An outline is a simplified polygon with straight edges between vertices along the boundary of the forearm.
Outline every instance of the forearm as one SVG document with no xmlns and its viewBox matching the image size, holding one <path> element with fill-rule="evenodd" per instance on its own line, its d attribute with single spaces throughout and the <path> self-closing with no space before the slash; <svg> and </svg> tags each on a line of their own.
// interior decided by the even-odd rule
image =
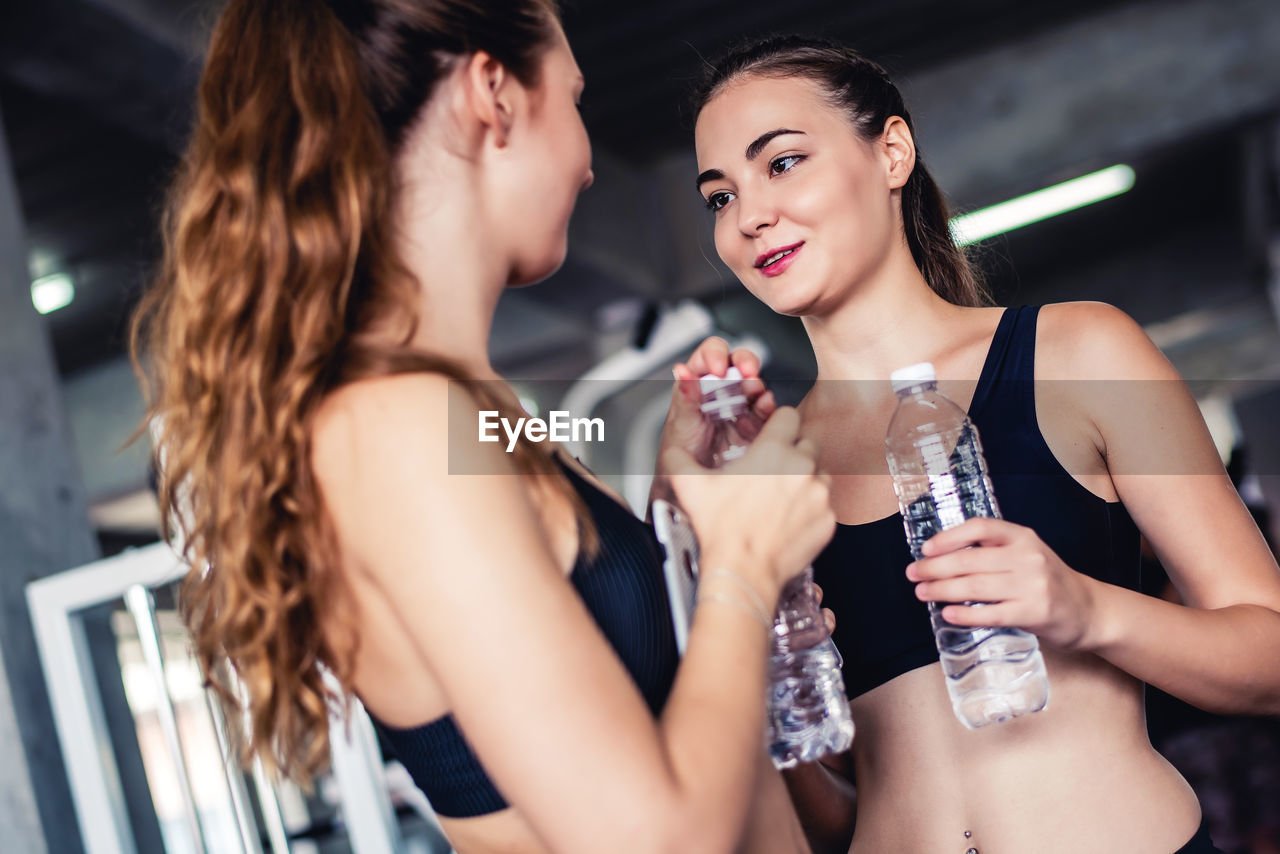
<svg viewBox="0 0 1280 854">
<path fill-rule="evenodd" d="M 848 849 L 854 832 L 856 817 L 856 793 L 852 783 L 820 762 L 800 764 L 783 772 L 783 778 L 808 841 L 815 854 L 844 854 Z"/>
<path fill-rule="evenodd" d="M 699 592 L 705 597 L 695 612 L 688 647 L 662 717 L 662 730 L 670 768 L 680 794 L 681 807 L 698 826 L 698 833 L 711 835 L 709 849 L 728 850 L 735 844 L 746 820 L 747 809 L 756 784 L 758 758 L 763 737 L 768 643 L 765 625 L 747 608 L 729 604 L 724 599 L 745 600 L 735 584 L 723 578 L 704 578 Z M 711 600 L 710 594 L 723 594 L 724 600 Z"/>
<path fill-rule="evenodd" d="M 1218 713 L 1249 714 L 1280 714 L 1280 613 L 1259 605 L 1244 604 L 1214 609 L 1202 609 L 1178 605 L 1115 586 L 1094 582 L 1094 613 L 1082 647 L 1140 679 L 1195 706 Z"/>
<path fill-rule="evenodd" d="M 746 821 L 745 832 L 736 854 L 822 854 L 821 850 L 812 848 L 801 825 L 782 775 L 775 769 L 763 746 L 757 751 L 756 787 Z M 847 843 L 837 854 L 847 854 Z"/>
</svg>

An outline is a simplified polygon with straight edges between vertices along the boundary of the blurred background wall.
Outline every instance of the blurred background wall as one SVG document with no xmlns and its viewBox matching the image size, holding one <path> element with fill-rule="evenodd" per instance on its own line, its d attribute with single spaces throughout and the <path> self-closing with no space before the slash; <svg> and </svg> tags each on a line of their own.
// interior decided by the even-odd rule
<svg viewBox="0 0 1280 854">
<path fill-rule="evenodd" d="M 568 0 L 564 24 L 588 83 L 582 110 L 594 144 L 596 183 L 579 201 L 565 268 L 537 287 L 508 292 L 499 307 L 493 335 L 493 362 L 545 410 L 559 402 L 551 393 L 621 348 L 644 340 L 654 316 L 692 299 L 729 335 L 754 334 L 770 347 L 770 377 L 810 377 L 813 365 L 800 325 L 762 309 L 715 257 L 709 217 L 693 188 L 692 121 L 684 104 L 701 59 L 734 38 L 773 32 L 819 33 L 845 41 L 884 64 L 902 85 L 916 122 L 921 152 L 958 211 L 970 211 L 1116 164 L 1133 168 L 1134 187 L 1123 195 L 981 242 L 974 251 L 1002 305 L 1091 298 L 1115 304 L 1136 318 L 1194 386 L 1225 455 L 1247 446 L 1237 460 L 1243 492 L 1265 526 L 1280 518 L 1280 249 L 1280 4 L 1270 0 L 791 0 L 785 4 L 762 0 Z M 0 9 L 0 598 L 0 825 L 21 834 L 20 851 L 75 851 L 78 845 L 21 591 L 28 581 L 156 538 L 145 443 L 119 451 L 141 417 L 141 400 L 125 355 L 125 318 L 158 259 L 157 212 L 188 128 L 203 39 L 220 4 L 198 0 L 3 0 Z"/>
</svg>

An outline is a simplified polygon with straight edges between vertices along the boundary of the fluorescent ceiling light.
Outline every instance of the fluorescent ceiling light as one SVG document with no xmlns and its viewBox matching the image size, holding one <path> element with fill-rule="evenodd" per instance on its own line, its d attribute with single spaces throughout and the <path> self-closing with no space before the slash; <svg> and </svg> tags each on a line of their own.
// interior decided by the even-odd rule
<svg viewBox="0 0 1280 854">
<path fill-rule="evenodd" d="M 63 272 L 39 277 L 31 284 L 31 297 L 33 304 L 39 313 L 46 315 L 71 303 L 74 298 L 75 290 L 71 277 Z"/>
<path fill-rule="evenodd" d="M 1135 180 L 1134 170 L 1127 165 L 1120 164 L 1069 181 L 951 219 L 950 229 L 958 245 L 965 246 L 1123 193 L 1132 188 Z"/>
</svg>

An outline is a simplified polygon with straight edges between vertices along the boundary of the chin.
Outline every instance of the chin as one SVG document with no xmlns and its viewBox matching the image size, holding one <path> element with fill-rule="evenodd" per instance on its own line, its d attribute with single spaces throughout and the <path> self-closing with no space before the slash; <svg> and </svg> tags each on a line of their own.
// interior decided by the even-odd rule
<svg viewBox="0 0 1280 854">
<path fill-rule="evenodd" d="M 763 294 L 758 292 L 752 292 L 755 296 L 776 314 L 793 317 L 803 317 L 814 313 L 817 302 L 817 298 L 809 294 L 795 293 L 790 294 L 778 293 Z"/>
<path fill-rule="evenodd" d="M 802 305 L 770 305 L 769 307 L 777 314 L 784 316 L 802 318 L 812 314 L 812 303 L 806 303 Z"/>
<path fill-rule="evenodd" d="M 559 248 L 549 252 L 543 257 L 534 259 L 524 259 L 514 267 L 506 285 L 515 288 L 530 286 L 546 279 L 559 270 L 564 264 L 567 254 L 567 246 L 565 241 L 561 241 Z"/>
</svg>

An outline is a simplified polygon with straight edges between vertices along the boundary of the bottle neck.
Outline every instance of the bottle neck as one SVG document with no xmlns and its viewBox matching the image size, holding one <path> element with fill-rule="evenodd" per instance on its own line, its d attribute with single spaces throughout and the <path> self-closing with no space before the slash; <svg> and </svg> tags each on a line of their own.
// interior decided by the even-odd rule
<svg viewBox="0 0 1280 854">
<path fill-rule="evenodd" d="M 747 413 L 750 409 L 746 396 L 740 385 L 732 385 L 715 390 L 703 396 L 701 404 L 701 410 L 706 418 L 713 423 L 720 422 L 731 422 L 737 420 Z"/>
<path fill-rule="evenodd" d="M 924 393 L 936 391 L 937 383 L 935 379 L 934 381 L 920 382 L 895 390 L 897 397 L 901 400 Z"/>
<path fill-rule="evenodd" d="M 702 398 L 701 410 L 711 430 L 705 457 L 700 462 L 709 467 L 718 468 L 744 454 L 762 426 L 758 415 L 751 411 L 749 403 L 740 383 L 733 383 L 708 391 Z"/>
</svg>

